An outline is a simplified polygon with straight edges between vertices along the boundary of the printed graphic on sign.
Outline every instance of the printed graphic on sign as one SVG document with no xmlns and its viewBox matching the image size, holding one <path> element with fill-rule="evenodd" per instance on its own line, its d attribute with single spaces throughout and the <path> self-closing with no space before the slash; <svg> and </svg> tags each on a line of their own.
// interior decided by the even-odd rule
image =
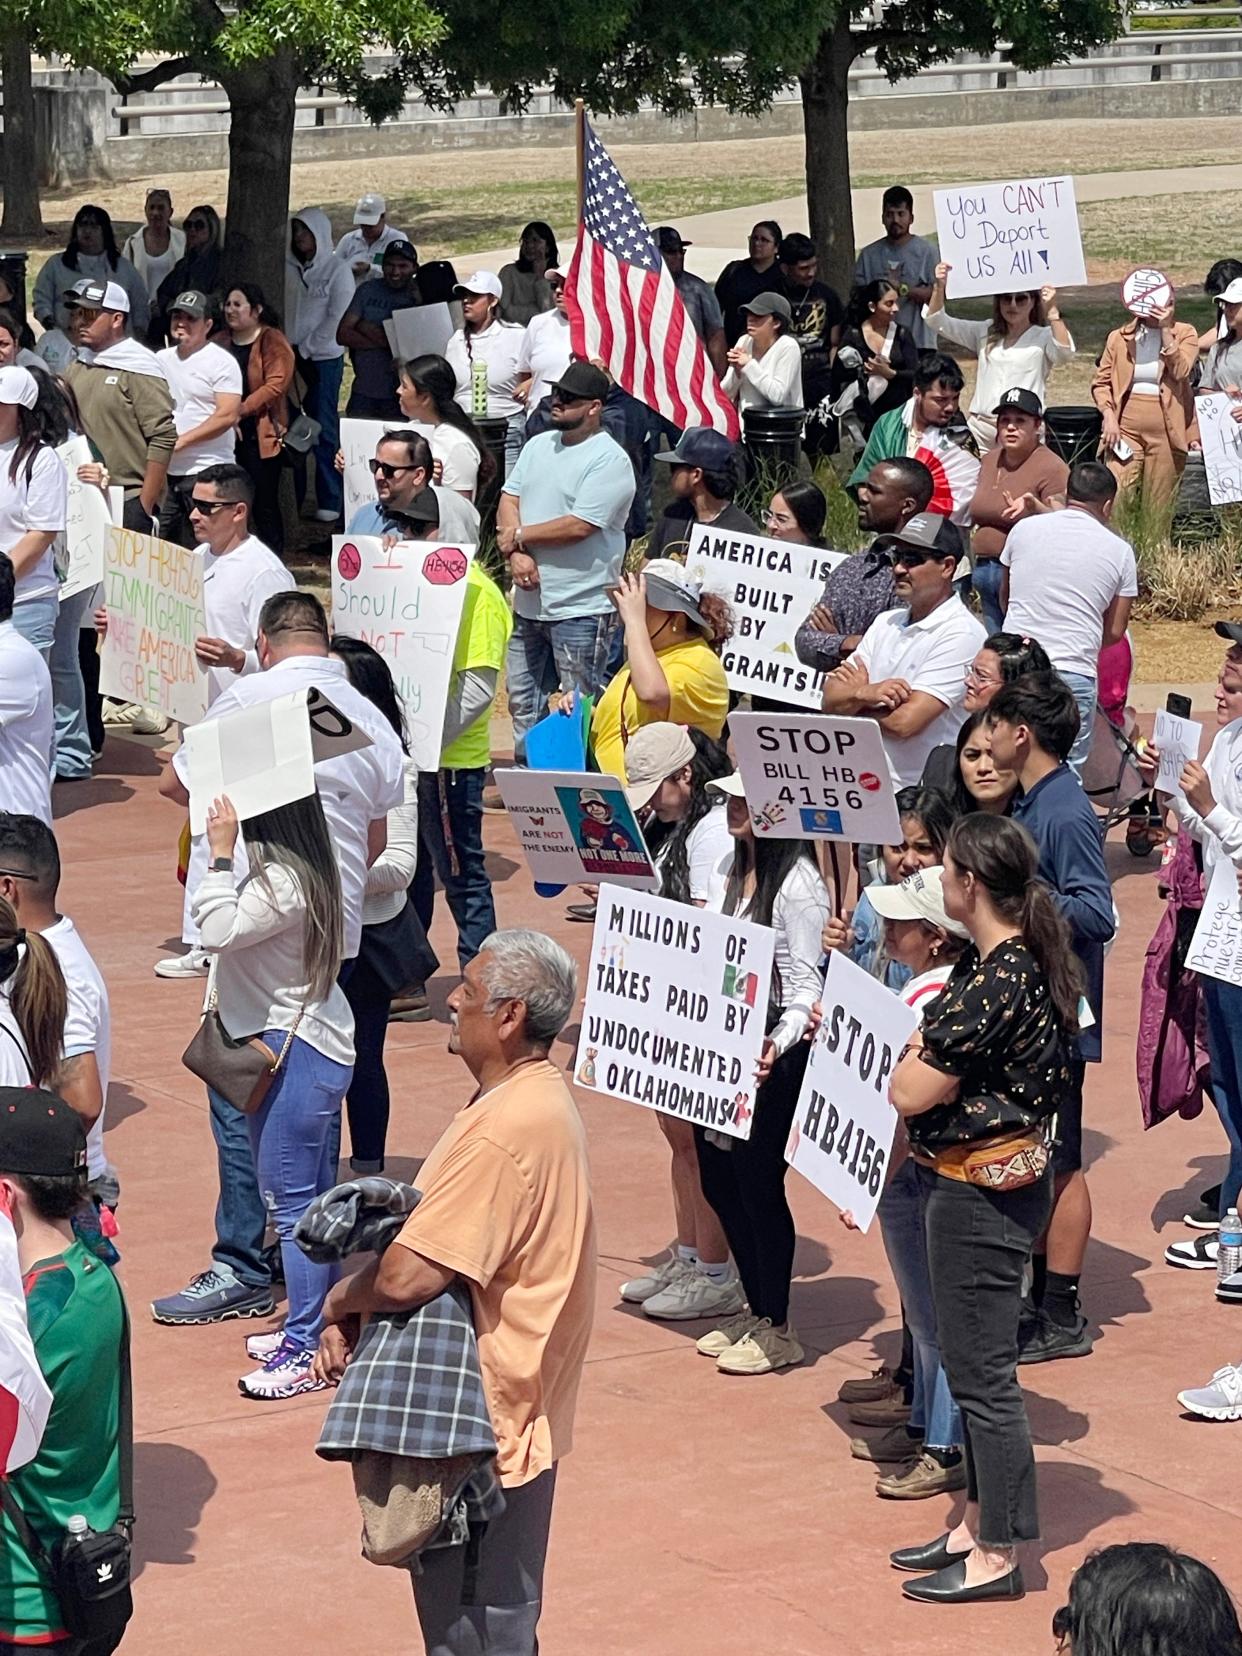
<svg viewBox="0 0 1242 1656">
<path fill-rule="evenodd" d="M 807 714 L 761 714 L 734 712 L 729 727 L 757 838 L 825 838 L 857 843 L 892 843 L 901 838 L 896 803 L 878 726 L 871 720 Z"/>
<path fill-rule="evenodd" d="M 580 880 L 592 883 L 606 881 L 653 891 L 660 883 L 640 828 L 618 777 L 590 772 L 538 771 L 515 767 L 495 771 L 495 779 L 535 881 L 540 884 L 563 885 Z"/>
<path fill-rule="evenodd" d="M 954 298 L 1086 283 L 1086 274 L 1072 177 L 1058 176 L 961 185 L 933 192 L 940 258 L 951 266 L 947 295 Z"/>
<path fill-rule="evenodd" d="M 827 576 L 847 554 L 739 534 L 704 523 L 689 536 L 686 571 L 708 591 L 726 597 L 733 611 L 734 631 L 720 655 L 729 687 L 740 693 L 749 692 L 796 707 L 818 708 L 822 701 L 823 675 L 799 662 L 794 645 L 795 634 L 822 596 Z"/>
<path fill-rule="evenodd" d="M 194 651 L 195 640 L 207 634 L 203 600 L 203 560 L 200 552 L 110 524 L 105 532 L 104 601 L 109 623 L 100 654 L 100 690 L 105 696 L 156 708 L 185 725 L 201 719 L 207 707 L 207 676 Z"/>
<path fill-rule="evenodd" d="M 557 788 L 556 793 L 563 813 L 570 826 L 586 873 L 603 877 L 613 873 L 643 874 L 648 865 L 639 828 L 624 793 L 606 793 L 597 786 L 583 788 Z"/>
<path fill-rule="evenodd" d="M 587 975 L 585 1002 L 574 1074 L 576 1084 L 739 1138 L 749 1137 L 755 1110 L 755 1070 L 763 1047 L 773 949 L 772 929 L 650 895 L 605 885 L 601 891 Z"/>
</svg>

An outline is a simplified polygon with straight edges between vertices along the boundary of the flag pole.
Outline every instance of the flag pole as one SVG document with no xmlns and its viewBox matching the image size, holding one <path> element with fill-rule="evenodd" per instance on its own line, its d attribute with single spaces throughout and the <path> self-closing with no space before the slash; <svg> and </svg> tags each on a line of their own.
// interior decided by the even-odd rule
<svg viewBox="0 0 1242 1656">
<path fill-rule="evenodd" d="M 585 112 L 584 101 L 580 98 L 575 100 L 575 124 L 577 187 L 577 219 L 580 224 L 583 216 L 585 197 Z"/>
</svg>

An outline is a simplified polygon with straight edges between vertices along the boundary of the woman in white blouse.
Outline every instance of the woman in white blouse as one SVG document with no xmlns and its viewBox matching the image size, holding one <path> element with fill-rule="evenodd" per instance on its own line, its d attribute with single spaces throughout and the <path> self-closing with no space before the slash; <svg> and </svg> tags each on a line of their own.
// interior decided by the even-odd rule
<svg viewBox="0 0 1242 1656">
<path fill-rule="evenodd" d="M 67 524 L 68 475 L 45 429 L 56 393 L 26 368 L 14 365 L 0 368 L 0 548 L 12 561 L 16 577 L 13 625 L 48 660 L 54 637 L 58 606 L 58 587 L 52 547 Z"/>
<path fill-rule="evenodd" d="M 804 1354 L 787 1316 L 796 1234 L 785 1191 L 785 1150 L 810 1049 L 803 1039 L 822 985 L 821 934 L 829 912 L 829 896 L 808 841 L 756 839 L 739 774 L 706 785 L 726 796 L 728 826 L 734 842 L 733 854 L 719 866 L 706 906 L 770 927 L 774 934 L 774 957 L 768 1019 L 749 1139 L 726 1138 L 696 1125 L 695 1136 L 703 1193 L 720 1219 L 745 1290 L 749 1309 L 733 1316 L 698 1342 L 699 1352 L 716 1358 L 719 1370 L 733 1374 L 761 1374 L 799 1363 Z"/>
<path fill-rule="evenodd" d="M 1016 291 L 994 295 L 992 319 L 975 321 L 951 317 L 944 311 L 946 283 L 952 267 L 943 261 L 936 266 L 933 290 L 922 316 L 939 337 L 960 346 L 978 357 L 976 384 L 967 418 L 982 455 L 996 445 L 995 409 L 1004 391 L 1017 387 L 1031 389 L 1047 405 L 1047 378 L 1055 366 L 1075 355 L 1076 346 L 1057 306 L 1057 289 L 1047 285 L 1036 291 Z"/>
<path fill-rule="evenodd" d="M 337 981 L 342 959 L 344 920 L 339 873 L 318 793 L 246 820 L 243 831 L 250 870 L 237 887 L 232 863 L 240 824 L 228 798 L 216 799 L 207 814 L 207 837 L 212 860 L 192 903 L 203 947 L 214 957 L 209 989 L 225 1032 L 236 1041 L 260 1036 L 280 1062 L 260 1109 L 247 1117 L 259 1187 L 271 1209 L 280 1245 L 288 1297 L 285 1329 L 247 1342 L 248 1353 L 262 1365 L 238 1381 L 243 1395 L 263 1401 L 321 1388 L 310 1369 L 320 1333 L 323 1301 L 334 1277 L 333 1267 L 312 1261 L 293 1241 L 295 1224 L 312 1201 L 335 1183 L 341 1100 L 350 1082 L 354 1057 L 352 1012 Z"/>
<path fill-rule="evenodd" d="M 480 478 L 485 482 L 496 467 L 470 417 L 455 400 L 455 373 L 445 358 L 428 353 L 398 365 L 398 401 L 402 413 L 427 440 L 437 465 L 436 482 L 463 495 L 468 500 L 474 499 Z"/>
<path fill-rule="evenodd" d="M 723 389 L 742 409 L 800 408 L 803 402 L 801 353 L 797 341 L 789 335 L 793 314 L 788 300 L 782 293 L 764 292 L 742 307 L 746 315 L 746 333 L 728 353 L 729 369 L 723 381 Z"/>
<path fill-rule="evenodd" d="M 456 402 L 472 417 L 505 417 L 509 423 L 505 462 L 507 477 L 524 443 L 526 414 L 515 392 L 520 378 L 524 327 L 500 320 L 501 284 L 498 275 L 480 270 L 452 290 L 462 306 L 463 327 L 451 336 L 444 353 L 456 377 Z"/>
<path fill-rule="evenodd" d="M 377 707 L 396 733 L 403 749 L 404 792 L 402 803 L 388 812 L 385 850 L 366 871 L 360 949 L 344 988 L 355 1019 L 355 1063 L 346 1101 L 351 1141 L 350 1168 L 358 1176 L 383 1173 L 390 1098 L 383 1054 L 392 998 L 409 981 L 425 982 L 439 966 L 408 893 L 418 860 L 418 770 L 409 754 L 405 720 L 389 666 L 371 645 L 351 637 L 335 634 L 329 648 L 344 664 L 350 684 Z"/>
</svg>

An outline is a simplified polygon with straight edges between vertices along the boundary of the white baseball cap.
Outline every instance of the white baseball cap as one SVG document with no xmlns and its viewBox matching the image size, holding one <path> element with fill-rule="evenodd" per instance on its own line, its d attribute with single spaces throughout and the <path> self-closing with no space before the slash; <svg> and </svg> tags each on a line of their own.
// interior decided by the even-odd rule
<svg viewBox="0 0 1242 1656">
<path fill-rule="evenodd" d="M 74 285 L 64 302 L 67 308 L 78 306 L 129 314 L 131 310 L 130 300 L 127 292 L 119 283 L 111 281 L 105 282 L 97 278 L 83 278 Z"/>
<path fill-rule="evenodd" d="M 502 293 L 502 287 L 499 277 L 490 271 L 480 270 L 456 285 L 453 290 L 454 296 L 465 294 L 490 296 L 499 299 Z"/>
<path fill-rule="evenodd" d="M 1242 303 L 1242 278 L 1235 278 L 1221 293 L 1216 296 L 1217 305 Z"/>
<path fill-rule="evenodd" d="M 0 368 L 0 405 L 18 405 L 28 408 L 34 408 L 38 400 L 39 390 L 38 385 L 32 373 L 24 367 L 14 365 Z"/>
<path fill-rule="evenodd" d="M 745 798 L 745 791 L 743 781 L 739 772 L 735 771 L 724 778 L 708 780 L 705 785 L 705 791 L 714 792 L 730 797 Z"/>
<path fill-rule="evenodd" d="M 713 632 L 712 624 L 704 618 L 699 604 L 702 588 L 702 581 L 690 575 L 684 565 L 672 559 L 658 558 L 646 561 L 640 572 L 645 576 L 647 601 L 652 608 L 667 612 L 684 614 L 701 630 L 710 636 Z"/>
<path fill-rule="evenodd" d="M 354 225 L 374 226 L 386 214 L 386 200 L 381 194 L 370 192 L 361 196 L 356 203 L 353 218 Z"/>
<path fill-rule="evenodd" d="M 960 922 L 948 916 L 944 904 L 942 866 L 917 870 L 897 885 L 870 885 L 865 888 L 868 899 L 875 912 L 885 919 L 898 920 L 921 920 L 956 938 L 967 939 L 970 934 Z"/>
</svg>

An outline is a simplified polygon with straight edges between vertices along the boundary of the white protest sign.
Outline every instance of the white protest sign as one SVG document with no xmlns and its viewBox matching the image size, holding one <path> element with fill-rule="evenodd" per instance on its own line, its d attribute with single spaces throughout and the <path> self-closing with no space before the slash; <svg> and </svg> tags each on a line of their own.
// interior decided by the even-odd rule
<svg viewBox="0 0 1242 1656">
<path fill-rule="evenodd" d="M 314 764 L 372 745 L 371 739 L 314 686 L 196 724 L 185 732 L 191 831 L 197 835 L 205 831 L 207 809 L 215 798 L 227 795 L 241 821 L 312 794 L 316 788 Z"/>
<path fill-rule="evenodd" d="M 1226 857 L 1215 865 L 1200 918 L 1197 924 L 1186 959 L 1187 968 L 1242 988 L 1242 907 L 1239 896 L 1238 871 Z"/>
<path fill-rule="evenodd" d="M 100 656 L 100 690 L 103 695 L 155 708 L 186 725 L 200 720 L 207 708 L 207 675 L 195 656 L 194 641 L 207 633 L 203 601 L 203 564 L 200 552 L 110 524 L 105 531 L 104 599 L 109 621 Z"/>
<path fill-rule="evenodd" d="M 332 620 L 334 631 L 364 640 L 385 657 L 405 709 L 411 753 L 419 771 L 439 771 L 447 696 L 473 546 L 450 546 L 432 542 L 400 542 L 386 548 L 379 536 L 338 536 L 333 539 Z"/>
<path fill-rule="evenodd" d="M 580 881 L 594 884 L 601 881 L 648 890 L 658 889 L 660 883 L 636 818 L 618 777 L 590 772 L 557 772 L 515 768 L 495 770 L 494 776 L 535 882 L 559 885 Z"/>
<path fill-rule="evenodd" d="M 421 355 L 428 354 L 443 355 L 445 347 L 457 327 L 448 303 L 409 306 L 396 312 L 383 325 L 390 350 L 396 360 L 408 362 Z"/>
<path fill-rule="evenodd" d="M 376 492 L 368 464 L 375 455 L 376 445 L 386 430 L 405 429 L 411 424 L 406 421 L 390 422 L 343 417 L 340 422 L 340 444 L 344 459 L 343 485 L 344 505 L 344 522 L 347 528 L 360 508 L 376 503 Z"/>
<path fill-rule="evenodd" d="M 1235 412 L 1242 408 L 1242 404 L 1224 393 L 1214 392 L 1194 399 L 1210 501 L 1214 505 L 1223 505 L 1242 500 L 1242 425 L 1234 417 Z"/>
<path fill-rule="evenodd" d="M 687 572 L 707 590 L 725 597 L 732 607 L 735 631 L 720 653 L 730 689 L 752 693 L 800 707 L 819 708 L 822 697 L 823 675 L 800 662 L 794 650 L 794 636 L 822 595 L 827 576 L 848 554 L 747 535 L 702 524 L 690 535 L 686 559 Z"/>
<path fill-rule="evenodd" d="M 638 892 L 623 892 L 606 885 L 601 890 L 592 943 L 575 1075 L 575 1083 L 742 1139 L 749 1137 L 754 1111 L 755 1069 L 763 1047 L 774 935 L 768 927 Z"/>
<path fill-rule="evenodd" d="M 109 497 L 97 486 L 80 481 L 77 475 L 78 466 L 92 464 L 94 458 L 85 437 L 74 436 L 56 449 L 66 469 L 68 484 L 65 548 L 68 559 L 67 574 L 58 591 L 61 601 L 94 587 L 104 578 L 104 543 L 107 530 L 114 520 Z"/>
<path fill-rule="evenodd" d="M 771 838 L 821 838 L 858 843 L 896 843 L 900 838 L 899 816 L 880 731 L 872 720 L 825 715 L 735 712 L 730 716 L 729 728 L 756 836 Z"/>
<path fill-rule="evenodd" d="M 1165 793 L 1181 795 L 1179 776 L 1186 763 L 1198 758 L 1203 730 L 1201 723 L 1180 717 L 1162 709 L 1156 712 L 1153 739 L 1160 756 L 1156 786 Z"/>
<path fill-rule="evenodd" d="M 837 950 L 830 953 L 822 995 L 823 1019 L 812 1046 L 786 1151 L 786 1161 L 866 1231 L 871 1224 L 884 1183 L 898 1117 L 888 1098 L 890 1077 L 902 1049 L 918 1021 L 915 1012 L 881 982 Z"/>
<path fill-rule="evenodd" d="M 1059 176 L 962 185 L 933 191 L 940 258 L 953 267 L 948 280 L 948 296 L 954 298 L 1086 283 L 1086 273 L 1072 177 Z"/>
</svg>

